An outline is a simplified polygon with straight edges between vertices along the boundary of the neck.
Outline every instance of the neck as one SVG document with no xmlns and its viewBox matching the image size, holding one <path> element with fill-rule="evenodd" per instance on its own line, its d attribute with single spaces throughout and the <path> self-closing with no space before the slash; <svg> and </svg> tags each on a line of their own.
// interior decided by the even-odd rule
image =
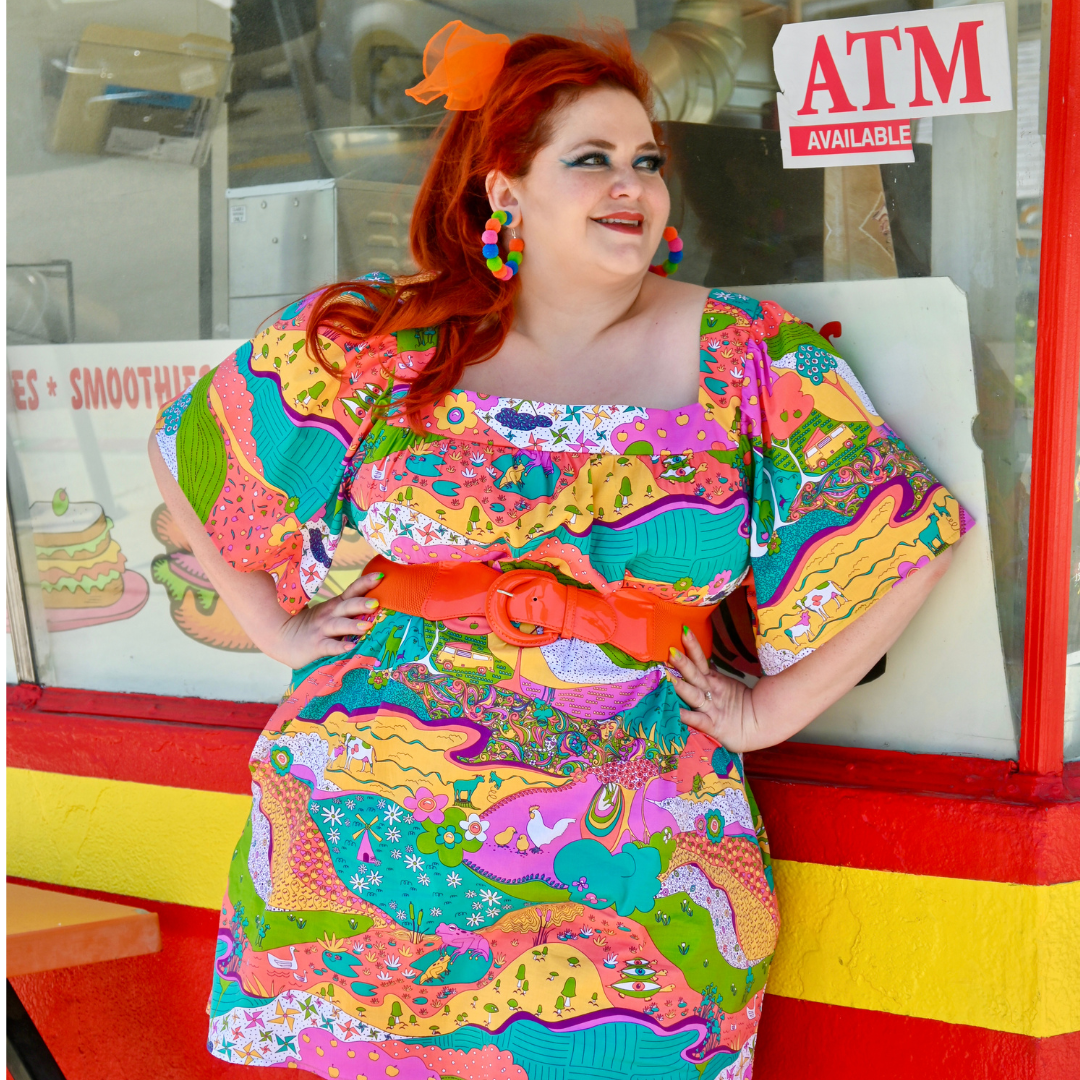
<svg viewBox="0 0 1080 1080">
<path fill-rule="evenodd" d="M 512 333 L 522 337 L 547 356 L 567 360 L 588 354 L 594 343 L 603 333 L 632 314 L 642 293 L 643 276 L 598 282 L 575 279 L 534 266 L 523 269 L 519 294 L 515 306 L 515 316 Z"/>
</svg>

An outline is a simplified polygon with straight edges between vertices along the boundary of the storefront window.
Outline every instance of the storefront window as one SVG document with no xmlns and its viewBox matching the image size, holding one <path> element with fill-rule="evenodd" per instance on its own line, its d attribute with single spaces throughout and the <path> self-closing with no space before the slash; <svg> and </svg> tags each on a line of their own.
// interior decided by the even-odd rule
<svg viewBox="0 0 1080 1080">
<path fill-rule="evenodd" d="M 782 168 L 772 45 L 783 24 L 905 11 L 923 4 L 842 0 L 565 0 L 427 3 L 422 0 L 196 0 L 169 7 L 132 0 L 102 6 L 11 0 L 8 17 L 8 326 L 9 490 L 38 679 L 62 685 L 252 699 L 278 693 L 288 675 L 251 649 L 163 512 L 145 457 L 145 442 L 158 404 L 196 379 L 288 301 L 321 283 L 373 269 L 409 272 L 408 217 L 442 110 L 423 109 L 402 93 L 420 78 L 422 45 L 449 18 L 513 36 L 607 18 L 621 20 L 654 79 L 670 145 L 673 216 L 686 245 L 681 279 L 768 295 L 767 286 L 783 287 L 783 303 L 820 306 L 837 348 L 869 352 L 853 313 L 845 324 L 825 309 L 852 304 L 846 282 L 876 282 L 881 296 L 934 298 L 936 286 L 910 279 L 950 278 L 965 293 L 974 378 L 967 377 L 985 486 L 986 604 L 1001 698 L 997 721 L 983 723 L 974 709 L 943 736 L 904 733 L 904 719 L 883 714 L 808 730 L 818 740 L 1015 756 L 1019 716 L 1049 4 L 1006 2 L 1015 110 L 918 120 L 912 163 L 811 169 Z M 329 588 L 340 590 L 365 559 L 364 545 L 355 535 L 339 556 Z M 950 462 L 917 444 L 948 483 Z M 948 413 L 950 400 L 926 400 L 922 411 Z M 78 107 L 94 123 L 72 123 Z"/>
</svg>

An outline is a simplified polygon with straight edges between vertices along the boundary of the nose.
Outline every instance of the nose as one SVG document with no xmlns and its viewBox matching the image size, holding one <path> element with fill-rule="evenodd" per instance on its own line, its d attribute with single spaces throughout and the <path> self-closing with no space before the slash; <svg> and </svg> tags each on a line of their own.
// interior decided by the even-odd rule
<svg viewBox="0 0 1080 1080">
<path fill-rule="evenodd" d="M 630 164 L 616 168 L 613 178 L 610 193 L 612 197 L 636 199 L 641 197 L 644 188 L 640 174 Z"/>
</svg>

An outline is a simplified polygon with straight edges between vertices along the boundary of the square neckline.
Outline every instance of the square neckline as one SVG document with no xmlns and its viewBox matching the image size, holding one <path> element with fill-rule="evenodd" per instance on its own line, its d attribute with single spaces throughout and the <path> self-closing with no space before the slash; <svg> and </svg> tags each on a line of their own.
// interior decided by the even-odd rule
<svg viewBox="0 0 1080 1080">
<path fill-rule="evenodd" d="M 448 391 L 448 395 L 466 394 L 471 396 L 477 406 L 488 412 L 498 404 L 513 406 L 527 405 L 559 408 L 575 412 L 602 409 L 616 410 L 624 414 L 639 413 L 647 416 L 668 415 L 682 413 L 707 403 L 702 399 L 706 395 L 699 360 L 698 389 L 696 401 L 678 407 L 668 408 L 612 403 L 587 403 L 577 404 L 495 395 L 485 395 L 477 391 L 456 387 Z M 714 294 L 732 295 L 725 290 L 715 287 L 709 289 L 699 316 L 698 325 L 699 329 L 707 311 L 709 302 L 714 299 Z M 700 351 L 700 340 L 704 335 L 699 332 L 698 337 Z"/>
</svg>

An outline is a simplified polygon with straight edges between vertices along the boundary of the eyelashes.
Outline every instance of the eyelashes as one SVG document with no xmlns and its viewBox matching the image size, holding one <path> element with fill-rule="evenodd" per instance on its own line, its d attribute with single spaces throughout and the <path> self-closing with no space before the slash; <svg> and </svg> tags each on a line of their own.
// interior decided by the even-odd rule
<svg viewBox="0 0 1080 1080">
<path fill-rule="evenodd" d="M 597 151 L 585 153 L 571 160 L 564 160 L 563 164 L 571 168 L 610 167 L 611 163 L 609 156 L 605 153 Z M 638 158 L 634 162 L 634 168 L 643 168 L 647 172 L 651 174 L 659 173 L 666 162 L 666 158 L 659 154 L 648 154 Z"/>
</svg>

